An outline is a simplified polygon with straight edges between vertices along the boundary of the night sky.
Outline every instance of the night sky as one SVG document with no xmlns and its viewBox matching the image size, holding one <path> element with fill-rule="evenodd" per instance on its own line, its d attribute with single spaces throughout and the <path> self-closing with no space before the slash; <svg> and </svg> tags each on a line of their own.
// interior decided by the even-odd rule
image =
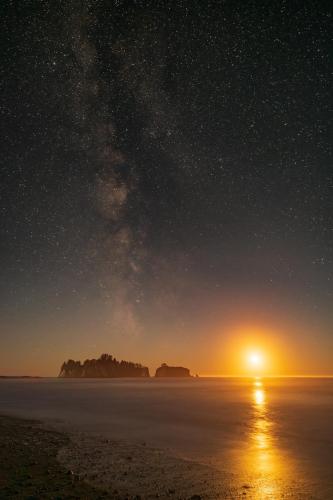
<svg viewBox="0 0 333 500">
<path fill-rule="evenodd" d="M 254 329 L 284 357 L 285 373 L 333 373 L 333 176 L 329 130 L 331 103 L 330 35 L 333 20 L 327 3 L 318 1 L 238 2 L 233 0 L 219 1 L 26 0 L 22 2 L 5 0 L 1 4 L 1 174 L 0 191 L 1 235 L 1 326 L 0 373 L 55 375 L 63 359 L 93 357 L 105 352 L 155 367 L 161 362 L 181 363 L 200 373 L 229 373 L 228 347 L 236 330 Z"/>
</svg>

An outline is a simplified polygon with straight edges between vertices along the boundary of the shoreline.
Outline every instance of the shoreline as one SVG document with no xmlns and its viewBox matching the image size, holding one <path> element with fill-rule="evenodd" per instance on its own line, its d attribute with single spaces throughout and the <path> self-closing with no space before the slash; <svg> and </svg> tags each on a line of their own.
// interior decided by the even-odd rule
<svg viewBox="0 0 333 500">
<path fill-rule="evenodd" d="M 119 440 L 107 439 L 102 436 L 73 430 L 59 431 L 55 427 L 38 420 L 25 419 L 9 415 L 0 415 L 0 497 L 9 499 L 34 498 L 57 499 L 76 498 L 93 500 L 100 499 L 141 499 L 166 498 L 197 500 L 204 499 L 235 498 L 249 493 L 250 485 L 242 485 L 237 493 L 230 486 L 232 475 L 224 473 L 212 467 L 173 456 L 160 449 L 149 447 L 145 443 L 135 444 Z"/>
<path fill-rule="evenodd" d="M 110 498 L 107 493 L 79 480 L 73 471 L 67 469 L 58 461 L 57 456 L 59 450 L 69 445 L 70 441 L 68 436 L 61 432 L 45 428 L 41 421 L 19 418 L 14 416 L 0 415 L 0 497 L 4 499 L 20 499 L 24 498 L 35 499 L 63 499 L 76 498 L 94 500 L 105 498 Z"/>
</svg>

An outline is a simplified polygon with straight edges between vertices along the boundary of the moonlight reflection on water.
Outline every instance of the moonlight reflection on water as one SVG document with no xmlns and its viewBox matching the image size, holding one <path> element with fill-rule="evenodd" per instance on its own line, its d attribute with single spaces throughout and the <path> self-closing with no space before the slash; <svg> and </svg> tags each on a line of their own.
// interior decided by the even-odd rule
<svg viewBox="0 0 333 500">
<path fill-rule="evenodd" d="M 279 450 L 274 431 L 275 424 L 270 415 L 268 396 L 263 380 L 259 377 L 255 377 L 252 386 L 252 422 L 250 430 L 246 466 L 247 470 L 252 470 L 254 481 L 254 498 L 258 499 L 267 498 L 280 498 L 285 492 L 287 479 L 290 474 L 292 466 L 287 457 Z"/>
</svg>

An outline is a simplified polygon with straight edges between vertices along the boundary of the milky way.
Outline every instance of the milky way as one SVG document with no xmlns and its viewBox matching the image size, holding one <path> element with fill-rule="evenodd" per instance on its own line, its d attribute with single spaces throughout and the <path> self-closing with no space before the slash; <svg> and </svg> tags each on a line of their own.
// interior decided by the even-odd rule
<svg viewBox="0 0 333 500">
<path fill-rule="evenodd" d="M 329 47 L 332 13 L 320 2 L 276 2 L 265 5 L 246 2 L 72 1 L 19 3 L 5 1 L 2 6 L 2 74 L 1 111 L 2 121 L 1 188 L 1 306 L 4 337 L 10 357 L 18 345 L 40 353 L 50 340 L 44 324 L 52 325 L 52 331 L 71 331 L 71 346 L 60 334 L 59 348 L 70 354 L 99 347 L 110 351 L 116 340 L 124 353 L 129 337 L 137 337 L 147 343 L 175 341 L 182 335 L 189 344 L 194 336 L 209 336 L 204 326 L 234 315 L 236 304 L 239 314 L 256 311 L 258 319 L 265 311 L 275 321 L 283 312 L 302 328 L 308 320 L 315 326 L 303 336 L 332 349 L 332 316 L 333 224 L 331 151 L 328 130 L 331 105 Z M 89 318 L 90 335 L 83 335 L 82 324 Z"/>
</svg>

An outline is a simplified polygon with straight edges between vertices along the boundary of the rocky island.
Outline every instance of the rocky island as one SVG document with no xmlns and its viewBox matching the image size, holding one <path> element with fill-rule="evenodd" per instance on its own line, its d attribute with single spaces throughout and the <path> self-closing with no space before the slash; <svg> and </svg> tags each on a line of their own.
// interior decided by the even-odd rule
<svg viewBox="0 0 333 500">
<path fill-rule="evenodd" d="M 86 359 L 83 363 L 70 359 L 62 364 L 59 375 L 60 378 L 110 378 L 133 377 L 149 377 L 149 369 L 139 363 L 135 363 L 123 360 L 119 361 L 111 355 L 107 354 L 103 354 L 97 359 Z"/>
<path fill-rule="evenodd" d="M 168 365 L 164 363 L 156 370 L 155 377 L 191 377 L 190 370 L 187 368 L 182 367 L 168 366 Z"/>
</svg>

